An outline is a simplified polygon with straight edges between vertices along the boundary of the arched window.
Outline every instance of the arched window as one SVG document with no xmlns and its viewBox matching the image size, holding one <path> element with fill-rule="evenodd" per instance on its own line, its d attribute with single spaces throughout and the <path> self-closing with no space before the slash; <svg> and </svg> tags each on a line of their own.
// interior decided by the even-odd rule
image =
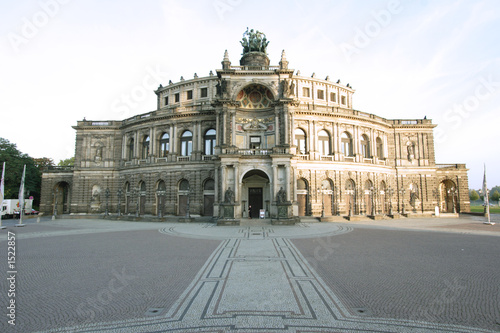
<svg viewBox="0 0 500 333">
<path fill-rule="evenodd" d="M 181 139 L 181 156 L 190 156 L 192 152 L 192 148 L 193 140 L 192 134 L 190 131 L 186 131 L 182 134 Z"/>
<path fill-rule="evenodd" d="M 383 143 L 380 137 L 377 137 L 376 142 L 377 156 L 379 159 L 383 159 L 384 157 L 383 147 Z"/>
<path fill-rule="evenodd" d="M 188 191 L 189 189 L 189 183 L 186 179 L 182 180 L 179 184 L 179 191 Z"/>
<path fill-rule="evenodd" d="M 157 185 L 158 191 L 164 191 L 166 190 L 166 186 L 164 181 L 162 180 L 161 179 L 158 183 L 158 187 Z"/>
<path fill-rule="evenodd" d="M 143 145 L 142 152 L 142 159 L 146 159 L 149 156 L 150 140 L 149 136 L 145 136 L 143 140 L 142 147 Z"/>
<path fill-rule="evenodd" d="M 215 184 L 213 179 L 209 179 L 205 182 L 204 186 L 204 190 L 207 191 L 213 191 L 215 188 Z"/>
<path fill-rule="evenodd" d="M 166 157 L 169 152 L 169 148 L 170 144 L 169 139 L 169 135 L 168 133 L 164 133 L 161 137 L 160 142 L 160 152 L 159 156 L 162 157 Z"/>
<path fill-rule="evenodd" d="M 134 139 L 130 139 L 128 145 L 128 160 L 132 160 L 134 157 Z"/>
<path fill-rule="evenodd" d="M 146 192 L 146 183 L 142 181 L 140 184 L 140 191 L 142 192 Z"/>
<path fill-rule="evenodd" d="M 341 135 L 341 150 L 345 157 L 346 156 L 353 156 L 352 143 L 352 139 L 351 135 L 347 132 L 343 132 Z"/>
<path fill-rule="evenodd" d="M 295 144 L 297 147 L 299 153 L 302 154 L 306 154 L 306 135 L 304 131 L 302 129 L 298 128 L 294 130 L 295 138 Z"/>
<path fill-rule="evenodd" d="M 330 149 L 330 137 L 328 132 L 324 130 L 321 130 L 318 134 L 318 150 L 321 156 L 322 155 L 330 155 L 331 150 Z"/>
<path fill-rule="evenodd" d="M 205 147 L 205 154 L 208 155 L 212 155 L 214 154 L 214 150 L 216 139 L 216 132 L 214 129 L 211 129 L 207 130 L 204 137 Z"/>
<path fill-rule="evenodd" d="M 363 157 L 366 158 L 370 158 L 370 149 L 369 145 L 370 145 L 368 136 L 364 135 L 362 135 L 361 140 L 361 152 Z"/>
</svg>

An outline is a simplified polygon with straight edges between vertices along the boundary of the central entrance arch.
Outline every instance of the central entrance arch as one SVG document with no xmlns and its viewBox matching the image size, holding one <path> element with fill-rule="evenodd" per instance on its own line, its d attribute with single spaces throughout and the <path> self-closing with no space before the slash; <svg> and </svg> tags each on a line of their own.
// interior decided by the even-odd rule
<svg viewBox="0 0 500 333">
<path fill-rule="evenodd" d="M 247 172 L 242 179 L 242 190 L 241 192 L 242 196 L 243 210 L 247 210 L 241 215 L 253 218 L 259 218 L 259 213 L 262 208 L 266 211 L 266 216 L 269 216 L 270 190 L 270 183 L 268 175 L 262 170 L 255 169 Z"/>
</svg>

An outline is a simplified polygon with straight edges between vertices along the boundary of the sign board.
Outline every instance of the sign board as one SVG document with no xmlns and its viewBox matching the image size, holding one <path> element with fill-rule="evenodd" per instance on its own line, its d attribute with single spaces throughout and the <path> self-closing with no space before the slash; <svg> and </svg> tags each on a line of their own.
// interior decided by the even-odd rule
<svg viewBox="0 0 500 333">
<path fill-rule="evenodd" d="M 260 209 L 259 214 L 259 218 L 264 219 L 265 217 L 265 211 L 264 209 Z"/>
</svg>

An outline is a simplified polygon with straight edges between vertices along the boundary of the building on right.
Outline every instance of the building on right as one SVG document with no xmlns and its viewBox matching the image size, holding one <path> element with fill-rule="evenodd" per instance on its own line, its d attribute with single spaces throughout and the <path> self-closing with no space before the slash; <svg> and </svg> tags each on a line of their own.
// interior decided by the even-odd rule
<svg viewBox="0 0 500 333">
<path fill-rule="evenodd" d="M 251 33 L 238 66 L 232 65 L 228 53 L 224 53 L 220 68 L 206 76 L 197 76 L 159 86 L 156 91 L 157 109 L 122 120 L 81 120 L 73 127 L 76 131 L 75 164 L 72 168 L 47 170 L 42 177 L 41 210 L 47 213 L 82 214 L 105 214 L 148 216 L 207 216 L 236 223 L 242 218 L 263 216 L 293 224 L 302 216 L 328 217 L 343 216 L 353 220 L 358 216 L 417 216 L 433 214 L 438 206 L 440 214 L 470 211 L 467 170 L 464 164 L 436 164 L 433 129 L 437 126 L 429 119 L 388 119 L 353 108 L 354 89 L 348 84 L 303 74 L 291 68 L 283 50 L 278 65 L 271 66 L 264 41 L 258 34 Z"/>
</svg>

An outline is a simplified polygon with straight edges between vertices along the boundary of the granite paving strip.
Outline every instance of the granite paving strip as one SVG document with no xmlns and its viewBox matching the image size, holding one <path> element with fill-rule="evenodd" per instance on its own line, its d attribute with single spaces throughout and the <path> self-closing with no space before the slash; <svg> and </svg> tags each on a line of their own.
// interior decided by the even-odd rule
<svg viewBox="0 0 500 333">
<path fill-rule="evenodd" d="M 288 238 L 301 238 L 321 235 L 331 237 L 350 232 L 352 228 L 341 225 L 304 225 L 287 228 L 260 226 L 218 228 L 212 232 L 210 226 L 199 225 L 175 225 L 159 230 L 165 234 L 213 238 L 227 237 L 211 255 L 197 275 L 172 307 L 158 312 L 157 316 L 103 323 L 87 324 L 51 330 L 45 332 L 247 332 L 452 332 L 493 332 L 488 330 L 455 325 L 433 323 L 422 321 L 371 317 L 368 312 L 363 315 L 355 315 L 322 279 Z"/>
</svg>

